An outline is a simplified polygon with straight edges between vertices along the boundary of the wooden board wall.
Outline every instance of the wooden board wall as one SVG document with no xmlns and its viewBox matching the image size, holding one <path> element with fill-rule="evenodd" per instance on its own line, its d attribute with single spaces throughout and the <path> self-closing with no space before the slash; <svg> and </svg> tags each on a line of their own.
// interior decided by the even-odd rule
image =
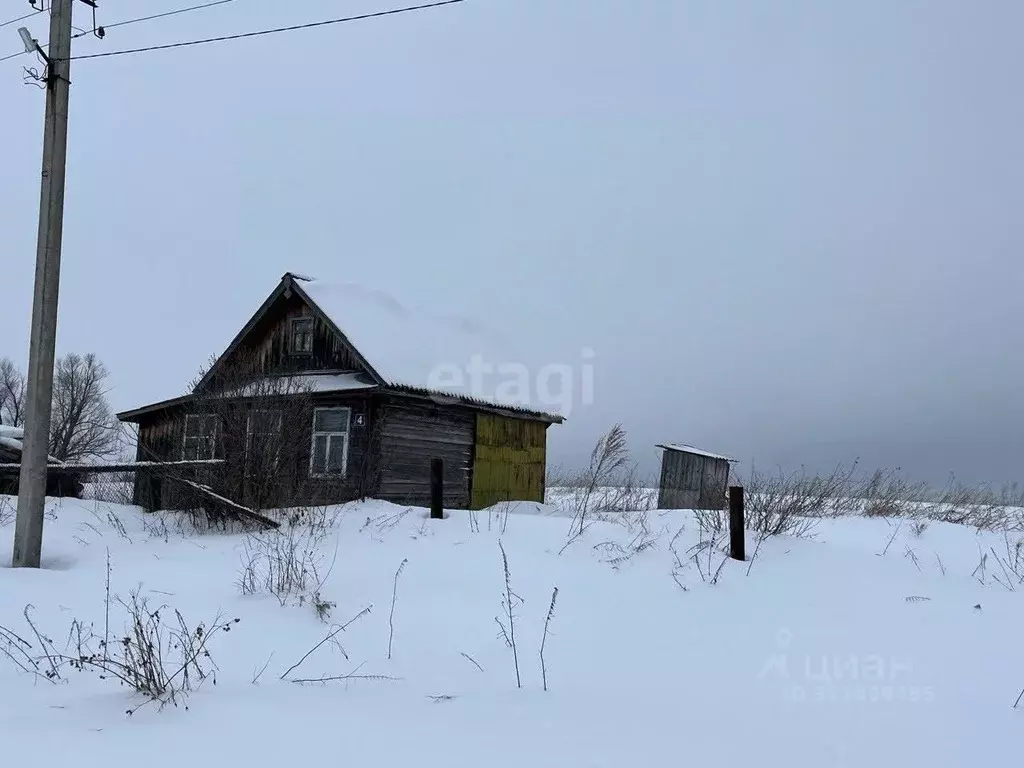
<svg viewBox="0 0 1024 768">
<path fill-rule="evenodd" d="M 287 421 L 281 439 L 281 492 L 288 494 L 289 505 L 335 504 L 375 494 L 376 487 L 371 464 L 376 460 L 375 447 L 371 447 L 370 401 L 366 395 L 357 392 L 317 395 L 310 401 L 295 395 L 291 404 L 261 404 L 239 401 L 232 407 L 211 408 L 209 400 L 192 402 L 175 409 L 156 413 L 140 421 L 137 461 L 174 461 L 183 458 L 183 421 L 186 413 L 214 413 L 222 418 L 216 457 L 227 460 L 224 465 L 209 469 L 164 471 L 140 469 L 135 472 L 134 503 L 149 510 L 178 508 L 183 501 L 194 500 L 194 492 L 173 479 L 176 475 L 209 484 L 216 492 L 241 503 L 256 503 L 250 495 L 252 488 L 247 482 L 245 436 L 248 413 L 251 408 L 280 408 L 291 418 L 308 408 L 309 417 Z M 348 471 L 345 478 L 314 478 L 309 475 L 310 453 L 312 445 L 312 410 L 318 407 L 348 407 L 352 412 L 349 426 Z M 355 424 L 358 416 L 363 416 L 362 426 Z"/>
<path fill-rule="evenodd" d="M 502 501 L 515 501 L 519 500 L 544 502 L 546 454 L 546 423 L 488 414 L 478 413 L 476 417 L 476 433 L 472 478 L 472 509 L 480 509 Z"/>
<path fill-rule="evenodd" d="M 267 311 L 257 324 L 250 329 L 243 342 L 220 362 L 229 367 L 235 364 L 254 367 L 259 372 L 272 375 L 324 370 L 344 370 L 361 371 L 363 367 L 353 350 L 295 294 L 287 298 L 281 296 Z M 313 320 L 312 352 L 304 354 L 293 354 L 290 348 L 291 319 L 310 316 Z"/>
<path fill-rule="evenodd" d="M 144 418 L 139 422 L 136 461 L 173 460 L 181 457 L 181 424 L 176 411 L 163 411 Z M 134 477 L 133 503 L 150 511 L 166 508 L 161 479 L 149 470 L 136 470 Z"/>
<path fill-rule="evenodd" d="M 683 452 L 666 450 L 663 455 L 659 491 L 658 509 L 699 509 L 717 510 L 725 508 L 729 469 L 728 461 Z"/>
<path fill-rule="evenodd" d="M 474 422 L 472 413 L 463 410 L 409 402 L 394 402 L 381 409 L 380 442 L 380 483 L 379 498 L 401 504 L 428 506 L 430 501 L 430 462 L 433 457 L 444 460 L 444 505 L 448 508 L 466 509 L 469 503 L 469 477 L 472 454 Z"/>
</svg>

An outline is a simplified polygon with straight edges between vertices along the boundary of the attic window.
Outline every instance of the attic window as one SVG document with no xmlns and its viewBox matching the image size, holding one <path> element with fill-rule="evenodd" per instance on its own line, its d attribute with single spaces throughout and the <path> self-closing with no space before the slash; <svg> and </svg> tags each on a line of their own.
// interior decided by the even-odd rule
<svg viewBox="0 0 1024 768">
<path fill-rule="evenodd" d="M 290 352 L 293 354 L 311 354 L 313 343 L 313 319 L 309 317 L 300 317 L 291 319 L 290 328 Z"/>
</svg>

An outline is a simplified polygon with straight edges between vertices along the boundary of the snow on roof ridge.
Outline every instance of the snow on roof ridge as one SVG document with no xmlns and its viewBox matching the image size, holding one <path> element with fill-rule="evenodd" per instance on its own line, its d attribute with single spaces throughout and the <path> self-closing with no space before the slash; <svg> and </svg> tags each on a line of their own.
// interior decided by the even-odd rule
<svg viewBox="0 0 1024 768">
<path fill-rule="evenodd" d="M 490 401 L 497 405 L 511 405 L 487 392 L 463 390 L 463 384 L 451 382 L 452 377 L 464 381 L 471 366 L 478 361 L 493 371 L 502 365 L 524 361 L 504 334 L 490 327 L 481 319 L 450 312 L 439 312 L 407 303 L 385 290 L 350 281 L 313 280 L 298 286 L 342 332 L 386 382 L 395 385 L 450 392 Z M 527 403 L 515 402 L 517 406 L 529 408 Z"/>
<path fill-rule="evenodd" d="M 424 307 L 418 307 L 399 300 L 396 296 L 384 289 L 353 281 L 340 281 L 324 280 L 296 275 L 292 272 L 292 276 L 309 284 L 305 288 L 314 286 L 350 291 L 372 300 L 397 315 L 413 319 L 418 315 L 449 326 L 455 330 L 469 334 L 488 333 L 495 333 L 492 329 L 488 329 L 485 323 L 477 317 L 455 313 L 436 313 Z"/>
<path fill-rule="evenodd" d="M 309 394 L 350 391 L 371 388 L 376 385 L 364 374 L 348 371 L 311 371 L 298 373 L 274 374 L 257 377 L 239 385 L 217 393 L 217 397 L 238 397 L 271 396 L 285 394 Z M 281 387 L 273 388 L 280 383 Z"/>
<path fill-rule="evenodd" d="M 731 462 L 737 461 L 730 457 L 720 454 L 704 450 L 688 444 L 682 443 L 662 443 L 655 446 L 667 450 L 683 452 L 715 459 L 719 459 Z"/>
</svg>

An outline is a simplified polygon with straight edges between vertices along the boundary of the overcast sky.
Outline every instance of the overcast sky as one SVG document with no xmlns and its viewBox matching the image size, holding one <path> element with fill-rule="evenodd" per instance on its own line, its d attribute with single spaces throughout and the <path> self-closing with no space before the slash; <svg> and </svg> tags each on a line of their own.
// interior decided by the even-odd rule
<svg viewBox="0 0 1024 768">
<path fill-rule="evenodd" d="M 358 282 L 513 330 L 531 370 L 546 362 L 580 367 L 584 349 L 593 349 L 593 404 L 574 403 L 567 423 L 550 431 L 553 463 L 581 461 L 598 433 L 621 420 L 644 467 L 655 469 L 656 441 L 691 442 L 762 466 L 819 467 L 860 457 L 867 466 L 900 466 L 916 477 L 941 482 L 951 470 L 971 482 L 1024 479 L 1022 312 L 1022 101 L 1024 3 L 989 1 L 472 0 L 447 8 L 222 44 L 74 62 L 58 351 L 95 351 L 112 370 L 112 405 L 120 409 L 179 394 L 205 359 L 222 350 L 287 270 Z M 23 57 L 0 64 L 0 232 L 0 353 L 25 361 L 35 252 L 43 92 L 22 84 Z M 73 51 L 83 54 L 287 25 L 403 5 L 405 0 L 236 0 L 216 8 L 110 30 L 104 41 L 82 36 Z M 100 20 L 107 23 L 194 3 L 100 0 Z M 15 25 L 0 28 L 0 56 L 20 49 Z M 30 10 L 25 0 L 0 0 L 0 22 Z M 48 35 L 41 16 L 28 25 L 41 41 Z M 76 25 L 91 24 L 85 5 L 77 4 Z"/>
</svg>

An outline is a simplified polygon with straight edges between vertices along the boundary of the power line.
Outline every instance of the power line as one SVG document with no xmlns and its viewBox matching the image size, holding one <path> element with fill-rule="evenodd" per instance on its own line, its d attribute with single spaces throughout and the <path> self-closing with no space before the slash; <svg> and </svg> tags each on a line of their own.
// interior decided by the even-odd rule
<svg viewBox="0 0 1024 768">
<path fill-rule="evenodd" d="M 16 23 L 32 17 L 40 13 L 45 12 L 45 9 L 37 9 L 32 12 L 16 18 L 0 23 L 0 28 L 4 27 L 8 25 Z"/>
<path fill-rule="evenodd" d="M 436 2 L 381 11 L 302 24 L 223 36 L 185 41 L 160 45 L 83 55 L 70 57 L 74 60 L 97 58 L 132 54 L 158 50 L 163 50 L 262 36 L 284 32 L 302 30 L 348 22 L 369 19 L 434 8 L 465 2 L 465 0 L 440 0 Z"/>
<path fill-rule="evenodd" d="M 104 31 L 121 26 L 141 22 L 148 21 L 171 16 L 233 2 L 235 0 L 212 0 L 214 1 L 188 7 L 173 10 L 147 16 L 128 19 L 117 22 L 102 25 Z M 75 38 L 94 33 L 92 29 L 74 35 Z"/>
<path fill-rule="evenodd" d="M 40 8 L 22 16 L 0 23 L 0 28 L 31 18 L 41 13 L 45 13 L 47 9 L 43 8 Z M 23 50 L 0 58 L 0 62 L 15 58 L 28 52 Z"/>
<path fill-rule="evenodd" d="M 105 30 L 139 22 L 148 21 L 185 13 L 228 3 L 235 0 L 214 0 L 201 4 L 142 17 L 128 19 L 101 26 Z M 94 34 L 96 30 L 90 29 L 80 31 L 72 35 L 73 40 L 87 35 Z M 1 62 L 23 55 L 26 51 L 19 51 L 4 57 L 0 58 Z M 36 12 L 0 25 L 0 27 L 32 16 L 41 11 Z M 43 44 L 44 49 L 47 44 Z"/>
<path fill-rule="evenodd" d="M 0 58 L 0 62 L 15 58 L 19 56 L 26 55 L 29 51 L 22 50 L 15 53 Z"/>
</svg>

